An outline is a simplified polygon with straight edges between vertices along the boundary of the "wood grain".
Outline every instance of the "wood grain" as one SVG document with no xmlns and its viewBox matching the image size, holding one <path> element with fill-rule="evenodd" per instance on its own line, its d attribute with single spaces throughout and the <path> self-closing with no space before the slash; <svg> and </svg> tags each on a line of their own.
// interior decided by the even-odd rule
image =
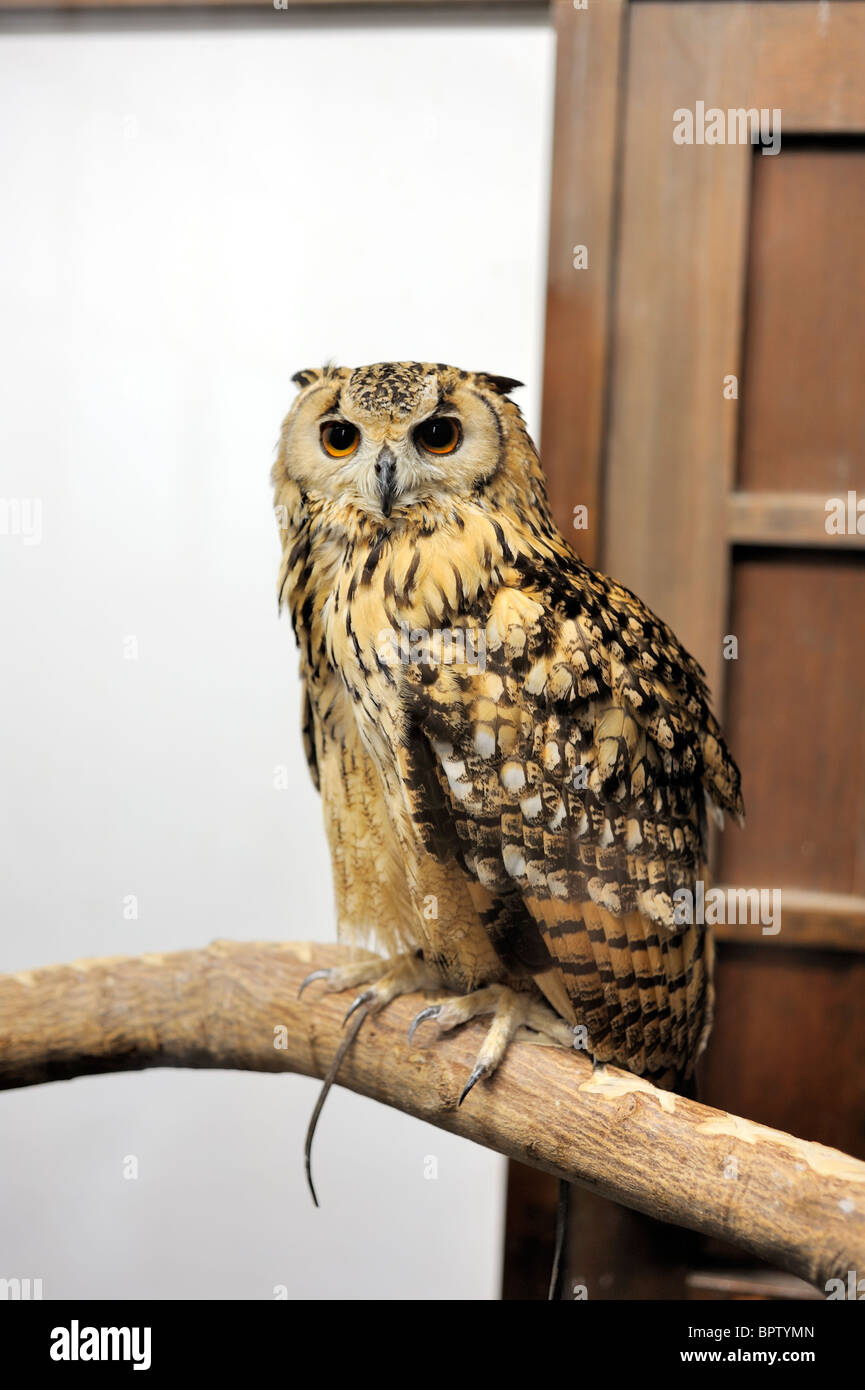
<svg viewBox="0 0 865 1390">
<path fill-rule="evenodd" d="M 727 510 L 727 539 L 734 544 L 755 544 L 794 547 L 845 549 L 865 549 L 865 534 L 851 533 L 829 534 L 826 529 L 827 514 L 826 503 L 834 498 L 843 501 L 847 508 L 847 488 L 836 487 L 833 492 L 752 492 L 736 491 L 729 496 Z M 845 519 L 849 520 L 849 513 L 845 512 Z"/>
<path fill-rule="evenodd" d="M 738 86 L 748 42 L 748 7 L 734 5 L 649 5 L 632 7 L 614 327 L 614 369 L 603 532 L 604 567 L 636 591 L 672 628 L 705 669 L 716 702 L 722 696 L 722 639 L 726 630 L 728 557 L 726 505 L 734 474 L 738 419 L 737 402 L 724 398 L 724 378 L 740 372 L 752 148 L 746 145 L 684 146 L 673 142 L 674 112 L 699 100 L 723 106 Z"/>
<path fill-rule="evenodd" d="M 865 141 L 849 138 L 791 141 L 783 145 L 781 158 L 755 158 L 749 264 L 748 323 L 742 376 L 741 435 L 738 486 L 744 494 L 799 493 L 804 509 L 807 494 L 822 495 L 814 538 L 820 544 L 865 543 L 865 536 L 826 536 L 824 503 L 865 485 L 862 457 L 865 438 L 865 335 L 862 331 L 862 314 L 865 309 L 865 256 L 861 253 L 865 221 Z M 793 514 L 792 544 L 798 531 Z"/>
<path fill-rule="evenodd" d="M 723 941 L 718 943 L 716 974 L 717 996 L 713 1034 L 703 1060 L 703 1095 L 719 1108 L 735 1110 L 778 1130 L 793 1128 L 859 1159 L 865 1159 L 865 1108 L 862 1101 L 865 1084 L 865 1032 L 862 1027 L 862 1000 L 865 989 L 865 958 L 860 954 L 810 949 L 769 949 Z"/>
<path fill-rule="evenodd" d="M 865 1266 L 865 1164 L 838 1152 L 656 1090 L 649 1083 L 612 1068 L 594 1074 L 587 1058 L 550 1047 L 514 1044 L 492 1083 L 477 1085 L 462 1109 L 456 1104 L 485 1030 L 477 1021 L 445 1037 L 409 1048 L 406 1034 L 422 999 L 408 995 L 366 1021 L 344 1064 L 341 1084 L 488 1147 L 668 1222 L 720 1237 L 823 1288 L 828 1279 Z M 347 959 L 348 951 L 334 946 L 219 941 L 204 950 L 80 961 L 0 977 L 0 1088 L 29 1085 L 88 1074 L 158 1066 L 211 1067 L 323 1075 L 339 1042 L 346 998 L 310 990 L 298 1001 L 298 987 L 308 972 Z M 279 1029 L 284 1029 L 284 1046 L 273 1045 Z"/>
<path fill-rule="evenodd" d="M 799 888 L 781 888 L 781 930 L 777 933 L 765 934 L 762 923 L 740 922 L 713 925 L 716 940 L 743 943 L 842 951 L 865 952 L 865 896 L 804 890 Z M 726 893 L 733 885 L 717 884 Z"/>
<path fill-rule="evenodd" d="M 0 0 L 0 11 L 58 11 L 87 10 L 100 11 L 142 9 L 156 9 L 170 11 L 185 9 L 196 10 L 238 8 L 275 10 L 273 0 Z M 287 0 L 282 9 L 294 11 L 326 9 L 330 10 L 421 9 L 436 11 L 497 8 L 504 10 L 526 8 L 538 10 L 547 8 L 550 0 Z"/>
<path fill-rule="evenodd" d="M 726 733 L 741 769 L 746 808 L 746 832 L 732 828 L 722 836 L 717 874 L 725 883 L 865 896 L 865 858 L 862 769 L 865 764 L 865 709 L 861 695 L 865 673 L 865 556 L 861 551 L 781 550 L 774 548 L 739 550 L 734 568 L 729 631 L 738 639 L 738 658 L 731 661 Z"/>
<path fill-rule="evenodd" d="M 606 405 L 617 179 L 621 168 L 620 76 L 626 8 L 622 0 L 608 0 L 577 12 L 570 0 L 557 0 L 554 8 L 557 50 L 541 446 L 554 520 L 581 556 L 592 565 L 599 560 L 602 455 Z M 574 507 L 587 507 L 588 528 L 574 531 Z M 586 246 L 589 265 L 582 269 L 574 267 L 574 247 Z"/>
</svg>

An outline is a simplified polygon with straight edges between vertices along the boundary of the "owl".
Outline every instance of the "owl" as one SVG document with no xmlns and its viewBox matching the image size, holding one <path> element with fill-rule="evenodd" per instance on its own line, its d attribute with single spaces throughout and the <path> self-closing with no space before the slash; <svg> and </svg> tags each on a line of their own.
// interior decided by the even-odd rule
<svg viewBox="0 0 865 1390">
<path fill-rule="evenodd" d="M 489 1027 L 461 1100 L 478 1080 L 493 1074 L 518 1028 L 672 1088 L 687 1082 L 710 1031 L 713 1001 L 711 932 L 680 910 L 704 871 L 707 818 L 742 817 L 741 780 L 710 708 L 704 673 L 666 625 L 626 588 L 583 563 L 553 525 L 540 460 L 511 394 L 519 381 L 439 364 L 401 362 L 300 371 L 293 379 L 300 391 L 283 424 L 273 478 L 282 545 L 278 602 L 288 607 L 300 652 L 305 750 L 322 802 L 332 862 L 340 939 L 378 948 L 345 966 L 313 974 L 330 990 L 360 990 L 349 1012 L 378 1010 L 399 994 L 424 989 L 441 995 L 413 1020 L 445 1031 L 484 1015 Z"/>
</svg>

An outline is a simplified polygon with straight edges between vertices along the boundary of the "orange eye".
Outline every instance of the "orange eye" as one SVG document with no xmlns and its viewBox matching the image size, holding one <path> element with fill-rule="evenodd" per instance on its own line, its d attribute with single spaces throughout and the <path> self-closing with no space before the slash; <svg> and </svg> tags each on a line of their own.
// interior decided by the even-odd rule
<svg viewBox="0 0 865 1390">
<path fill-rule="evenodd" d="M 415 432 L 415 437 L 426 450 L 437 455 L 445 455 L 455 451 L 461 439 L 461 429 L 457 420 L 449 417 L 434 417 L 422 423 Z"/>
<path fill-rule="evenodd" d="M 348 457 L 357 447 L 360 435 L 357 427 L 344 421 L 333 421 L 324 425 L 321 432 L 321 440 L 323 448 L 328 455 L 335 458 Z"/>
</svg>

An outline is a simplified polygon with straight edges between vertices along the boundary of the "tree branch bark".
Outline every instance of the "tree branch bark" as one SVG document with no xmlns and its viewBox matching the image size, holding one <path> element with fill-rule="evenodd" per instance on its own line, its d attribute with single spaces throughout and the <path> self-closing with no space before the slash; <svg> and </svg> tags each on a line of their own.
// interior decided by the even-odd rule
<svg viewBox="0 0 865 1390">
<path fill-rule="evenodd" d="M 408 1028 L 422 1001 L 411 996 L 393 1001 L 381 1014 L 367 1019 L 343 1064 L 339 1084 L 658 1218 L 724 1239 L 823 1288 L 830 1277 L 845 1280 L 850 1269 L 865 1273 L 865 1165 L 852 1157 L 657 1090 L 649 1083 L 612 1067 L 595 1074 L 587 1057 L 550 1047 L 514 1044 L 493 1081 L 478 1083 L 460 1110 L 456 1103 L 485 1033 L 483 1019 L 440 1037 L 431 1023 L 423 1026 L 409 1050 Z M 350 953 L 338 946 L 217 941 L 205 950 L 88 960 L 0 976 L 0 1090 L 90 1074 L 165 1066 L 242 1069 L 324 1076 L 339 1041 L 347 997 L 326 994 L 315 984 L 298 1000 L 299 984 L 310 971 L 346 960 Z"/>
</svg>

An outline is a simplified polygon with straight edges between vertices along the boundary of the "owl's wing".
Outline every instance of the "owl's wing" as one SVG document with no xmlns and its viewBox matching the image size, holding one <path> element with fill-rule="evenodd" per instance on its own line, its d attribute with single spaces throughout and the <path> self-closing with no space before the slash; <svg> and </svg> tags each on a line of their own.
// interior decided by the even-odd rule
<svg viewBox="0 0 865 1390">
<path fill-rule="evenodd" d="M 310 773 L 315 788 L 320 791 L 320 779 L 316 746 L 316 738 L 313 707 L 308 687 L 305 680 L 303 683 L 301 724 L 302 742 Z"/>
<path fill-rule="evenodd" d="M 552 585 L 544 571 L 523 573 L 521 588 L 500 588 L 477 634 L 466 617 L 465 660 L 409 668 L 408 714 L 413 737 L 431 748 L 438 786 L 433 798 L 422 775 L 410 780 L 408 790 L 416 820 L 429 836 L 444 798 L 468 873 L 500 904 L 520 896 L 528 929 L 540 933 L 578 1021 L 586 1025 L 592 1054 L 648 1074 L 683 1073 L 698 1052 L 711 1002 L 711 962 L 704 958 L 706 935 L 702 928 L 676 925 L 675 890 L 693 889 L 704 862 L 705 809 L 742 815 L 739 776 L 708 706 L 704 674 L 667 627 L 630 592 L 586 567 L 568 550 Z"/>
</svg>

